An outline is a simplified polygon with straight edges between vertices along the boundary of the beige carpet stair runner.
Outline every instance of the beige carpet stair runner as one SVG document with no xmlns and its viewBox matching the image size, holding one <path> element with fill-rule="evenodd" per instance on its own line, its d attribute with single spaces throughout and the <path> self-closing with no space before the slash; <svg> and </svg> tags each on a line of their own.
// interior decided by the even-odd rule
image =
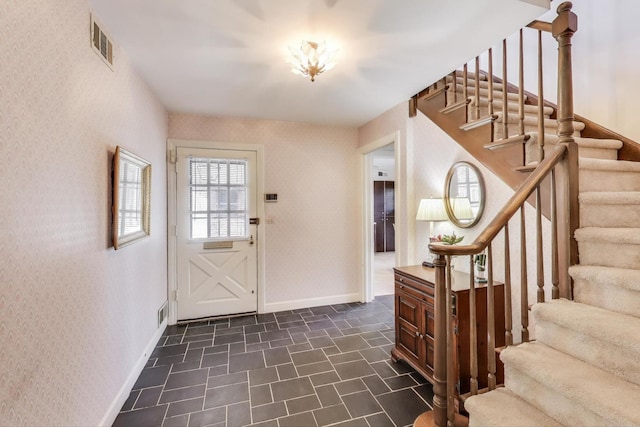
<svg viewBox="0 0 640 427">
<path fill-rule="evenodd" d="M 535 326 L 536 341 L 506 348 L 499 355 L 505 366 L 505 386 L 490 392 L 469 398 L 464 405 L 470 415 L 469 426 L 640 426 L 640 163 L 617 160 L 617 151 L 623 145 L 619 140 L 584 138 L 579 136 L 584 124 L 576 122 L 573 133 L 579 148 L 580 203 L 581 227 L 575 234 L 579 249 L 580 264 L 570 268 L 569 272 L 574 281 L 574 301 L 558 300 L 534 305 L 531 311 Z M 525 107 L 526 132 L 530 134 L 526 149 L 527 163 L 537 163 L 537 108 Z M 548 149 L 558 143 L 555 121 L 548 118 L 553 111 L 545 107 L 545 143 Z M 502 101 L 501 85 L 494 85 L 494 108 L 499 116 L 494 139 L 501 139 Z M 517 110 L 516 98 L 510 94 L 508 102 L 509 116 L 509 134 L 516 132 Z M 488 83 L 480 80 L 480 98 L 481 117 L 487 110 Z M 468 97 L 475 95 L 475 82 L 470 72 Z M 462 79 L 458 78 L 458 100 L 462 99 L 461 94 Z"/>
</svg>

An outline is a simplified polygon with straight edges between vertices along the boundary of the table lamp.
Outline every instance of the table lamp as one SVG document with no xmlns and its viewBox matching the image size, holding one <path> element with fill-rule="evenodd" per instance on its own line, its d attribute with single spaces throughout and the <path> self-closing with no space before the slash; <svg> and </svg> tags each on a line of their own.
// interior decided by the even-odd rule
<svg viewBox="0 0 640 427">
<path fill-rule="evenodd" d="M 433 223 L 437 221 L 446 221 L 448 218 L 444 206 L 442 198 L 431 198 L 427 199 L 421 199 L 416 217 L 416 221 L 429 221 L 430 223 L 429 237 L 433 237 Z M 433 257 L 429 252 L 428 259 L 422 263 L 423 266 L 434 267 L 433 261 Z"/>
</svg>

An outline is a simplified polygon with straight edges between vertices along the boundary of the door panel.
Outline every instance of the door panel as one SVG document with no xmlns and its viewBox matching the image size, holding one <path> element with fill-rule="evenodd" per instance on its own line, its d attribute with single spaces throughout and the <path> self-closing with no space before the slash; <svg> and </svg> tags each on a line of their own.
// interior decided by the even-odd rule
<svg viewBox="0 0 640 427">
<path fill-rule="evenodd" d="M 177 176 L 176 206 L 177 228 L 177 258 L 178 320 L 183 320 L 257 311 L 257 226 L 250 223 L 249 218 L 256 216 L 257 208 L 256 183 L 256 151 L 197 149 L 178 147 L 176 168 Z"/>
<path fill-rule="evenodd" d="M 391 252 L 395 250 L 394 201 L 394 181 L 374 181 L 374 204 L 373 211 L 375 252 Z"/>
</svg>

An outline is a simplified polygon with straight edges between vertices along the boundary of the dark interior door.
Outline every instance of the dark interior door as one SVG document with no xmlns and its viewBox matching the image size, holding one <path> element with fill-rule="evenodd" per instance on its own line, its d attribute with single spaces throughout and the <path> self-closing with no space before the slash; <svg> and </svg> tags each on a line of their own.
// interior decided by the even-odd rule
<svg viewBox="0 0 640 427">
<path fill-rule="evenodd" d="M 375 225 L 374 229 L 375 239 L 375 252 L 387 252 L 395 250 L 395 238 L 394 221 L 395 217 L 394 204 L 394 181 L 374 181 L 374 197 L 373 218 Z"/>
<path fill-rule="evenodd" d="M 394 201 L 394 181 L 385 181 L 384 191 L 385 209 L 385 252 L 390 252 L 395 250 L 395 228 L 394 224 L 395 220 Z"/>
</svg>

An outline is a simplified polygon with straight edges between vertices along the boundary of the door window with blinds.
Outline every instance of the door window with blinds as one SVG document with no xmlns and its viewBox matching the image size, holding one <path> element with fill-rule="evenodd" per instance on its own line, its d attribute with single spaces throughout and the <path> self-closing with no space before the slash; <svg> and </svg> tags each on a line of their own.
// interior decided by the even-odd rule
<svg viewBox="0 0 640 427">
<path fill-rule="evenodd" d="M 239 239 L 248 237 L 248 216 L 247 161 L 243 159 L 230 159 L 198 158 L 192 157 L 187 159 L 188 163 L 189 183 L 189 197 L 190 239 Z"/>
</svg>

